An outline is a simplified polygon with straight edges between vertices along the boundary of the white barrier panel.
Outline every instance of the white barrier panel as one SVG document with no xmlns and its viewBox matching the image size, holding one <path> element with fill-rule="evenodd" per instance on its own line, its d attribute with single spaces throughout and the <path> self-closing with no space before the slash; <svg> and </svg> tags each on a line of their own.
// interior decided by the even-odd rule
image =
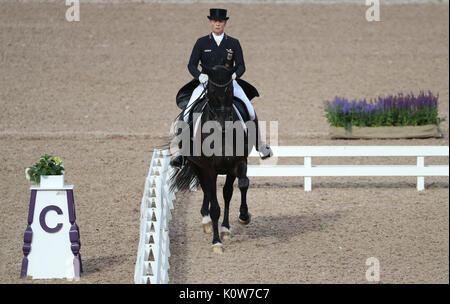
<svg viewBox="0 0 450 304">
<path fill-rule="evenodd" d="M 433 165 L 425 166 L 424 157 L 437 156 L 449 156 L 449 146 L 274 146 L 272 149 L 275 157 L 304 157 L 304 165 L 254 165 L 248 166 L 247 176 L 293 176 L 304 177 L 304 191 L 311 191 L 312 185 L 311 177 L 316 176 L 413 176 L 417 177 L 417 190 L 421 191 L 425 189 L 424 176 L 449 176 L 449 165 Z M 417 163 L 414 165 L 312 165 L 312 157 L 370 157 L 372 156 L 386 156 L 406 157 L 410 156 L 417 157 Z M 249 157 L 259 157 L 257 152 L 253 150 Z"/>
<path fill-rule="evenodd" d="M 169 244 L 169 228 L 168 223 L 171 218 L 171 211 L 174 207 L 173 202 L 176 199 L 174 193 L 170 191 L 168 181 L 173 169 L 169 166 L 170 156 L 169 150 L 156 150 L 155 148 L 145 184 L 141 205 L 140 230 L 140 236 L 138 248 L 134 279 L 136 284 L 164 284 L 168 283 L 169 279 L 168 275 L 170 251 Z"/>
</svg>

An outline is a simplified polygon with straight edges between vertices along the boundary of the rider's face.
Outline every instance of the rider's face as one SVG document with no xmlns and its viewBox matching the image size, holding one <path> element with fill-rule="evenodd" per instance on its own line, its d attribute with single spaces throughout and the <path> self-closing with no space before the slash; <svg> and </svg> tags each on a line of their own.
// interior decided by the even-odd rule
<svg viewBox="0 0 450 304">
<path fill-rule="evenodd" d="M 212 30 L 215 34 L 220 35 L 224 32 L 224 29 L 226 25 L 227 20 L 210 20 L 210 22 Z"/>
</svg>

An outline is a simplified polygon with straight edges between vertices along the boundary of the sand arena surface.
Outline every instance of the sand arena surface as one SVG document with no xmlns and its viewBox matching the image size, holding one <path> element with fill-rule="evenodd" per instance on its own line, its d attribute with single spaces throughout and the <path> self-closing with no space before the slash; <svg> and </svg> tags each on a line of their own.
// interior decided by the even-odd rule
<svg viewBox="0 0 450 304">
<path fill-rule="evenodd" d="M 24 168 L 31 165 L 45 152 L 62 157 L 67 170 L 66 183 L 75 185 L 75 200 L 82 245 L 81 251 L 85 272 L 81 283 L 132 283 L 139 232 L 139 207 L 153 147 L 164 142 L 172 119 L 179 113 L 174 101 L 178 88 L 190 80 L 186 65 L 195 40 L 208 32 L 207 14 L 210 4 L 81 4 L 81 22 L 69 23 L 64 19 L 66 7 L 62 4 L 25 4 L 1 3 L 0 9 L 0 154 L 3 165 L 0 170 L 0 283 L 30 283 L 29 279 L 19 280 L 23 240 L 29 201 L 29 187 L 24 176 Z M 371 24 L 364 19 L 365 7 L 357 5 L 229 4 L 227 8 L 231 17 L 225 32 L 239 39 L 243 48 L 247 69 L 243 78 L 255 85 L 261 96 L 253 103 L 261 120 L 279 121 L 279 143 L 283 145 L 449 145 L 449 42 L 448 5 L 402 5 L 382 6 L 381 22 Z M 377 257 L 380 261 L 382 283 L 449 283 L 449 237 L 448 178 L 426 178 L 427 191 L 416 192 L 414 178 L 313 178 L 313 192 L 304 193 L 302 179 L 289 178 L 281 179 L 251 178 L 247 201 L 254 220 L 247 229 L 237 225 L 240 192 L 236 187 L 230 210 L 232 241 L 220 257 L 210 251 L 211 236 L 203 234 L 200 223 L 201 191 L 178 197 L 171 224 L 171 268 L 169 274 L 172 283 L 365 283 L 366 258 Z M 439 115 L 447 120 L 440 125 L 445 138 L 414 140 L 332 140 L 327 138 L 328 124 L 323 116 L 322 101 L 338 95 L 353 98 L 370 98 L 402 91 L 418 93 L 422 89 L 440 93 Z M 395 159 L 357 158 L 352 163 L 393 164 Z M 313 159 L 313 164 L 345 164 L 349 159 Z M 448 164 L 448 158 L 425 159 L 426 164 Z M 400 164 L 416 163 L 414 158 L 404 158 Z"/>
</svg>

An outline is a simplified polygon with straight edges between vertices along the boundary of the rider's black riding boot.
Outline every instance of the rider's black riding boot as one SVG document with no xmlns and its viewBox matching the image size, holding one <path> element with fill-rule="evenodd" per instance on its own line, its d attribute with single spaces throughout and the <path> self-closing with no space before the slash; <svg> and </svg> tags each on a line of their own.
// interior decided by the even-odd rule
<svg viewBox="0 0 450 304">
<path fill-rule="evenodd" d="M 255 113 L 255 119 L 253 120 L 255 123 L 255 125 L 257 137 L 256 147 L 255 145 L 256 150 L 262 154 L 261 157 L 261 159 L 265 159 L 271 157 L 273 154 L 272 150 L 269 145 L 262 141 L 259 129 L 259 125 L 257 117 Z"/>
</svg>

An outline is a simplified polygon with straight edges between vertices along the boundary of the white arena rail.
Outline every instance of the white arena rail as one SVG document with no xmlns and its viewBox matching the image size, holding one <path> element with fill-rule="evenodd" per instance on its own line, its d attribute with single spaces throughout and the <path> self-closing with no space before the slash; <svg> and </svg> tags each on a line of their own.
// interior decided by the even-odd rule
<svg viewBox="0 0 450 304">
<path fill-rule="evenodd" d="M 413 176 L 417 177 L 417 190 L 421 191 L 425 189 L 424 176 L 449 176 L 449 165 L 425 165 L 424 157 L 440 156 L 449 157 L 449 146 L 273 146 L 274 157 L 304 157 L 304 165 L 250 165 L 247 172 L 247 176 L 289 176 L 304 177 L 304 191 L 311 191 L 311 177 L 316 176 Z M 141 203 L 140 230 L 140 236 L 136 262 L 134 280 L 136 284 L 155 284 L 168 283 L 169 279 L 168 275 L 170 251 L 169 246 L 169 232 L 168 223 L 171 219 L 171 211 L 174 207 L 175 194 L 169 191 L 168 178 L 171 174 L 173 169 L 169 166 L 170 156 L 169 150 L 159 150 L 155 149 L 150 166 Z M 366 157 L 368 156 L 380 156 L 417 157 L 417 163 L 413 165 L 312 165 L 311 157 Z M 259 157 L 256 151 L 252 151 L 249 157 Z"/>
<path fill-rule="evenodd" d="M 153 155 L 145 185 L 144 193 L 142 199 L 141 205 L 140 228 L 140 236 L 136 262 L 134 280 L 136 284 L 166 284 L 169 280 L 168 274 L 170 253 L 169 244 L 169 232 L 168 223 L 171 218 L 171 211 L 174 207 L 175 194 L 169 191 L 168 179 L 173 169 L 169 166 L 170 154 L 169 150 L 159 150 L 155 149 Z"/>
<path fill-rule="evenodd" d="M 449 146 L 274 146 L 272 149 L 275 157 L 304 157 L 304 165 L 249 165 L 247 175 L 255 177 L 260 176 L 289 176 L 304 177 L 304 191 L 311 191 L 312 185 L 311 177 L 316 176 L 413 176 L 417 177 L 417 190 L 421 191 L 425 189 L 424 176 L 449 176 L 449 165 L 425 165 L 424 157 L 439 156 L 449 156 Z M 312 165 L 311 157 L 364 157 L 366 156 L 382 156 L 386 157 L 391 156 L 405 157 L 410 156 L 417 157 L 417 163 L 414 165 Z M 259 157 L 256 151 L 253 150 L 249 157 Z"/>
</svg>

